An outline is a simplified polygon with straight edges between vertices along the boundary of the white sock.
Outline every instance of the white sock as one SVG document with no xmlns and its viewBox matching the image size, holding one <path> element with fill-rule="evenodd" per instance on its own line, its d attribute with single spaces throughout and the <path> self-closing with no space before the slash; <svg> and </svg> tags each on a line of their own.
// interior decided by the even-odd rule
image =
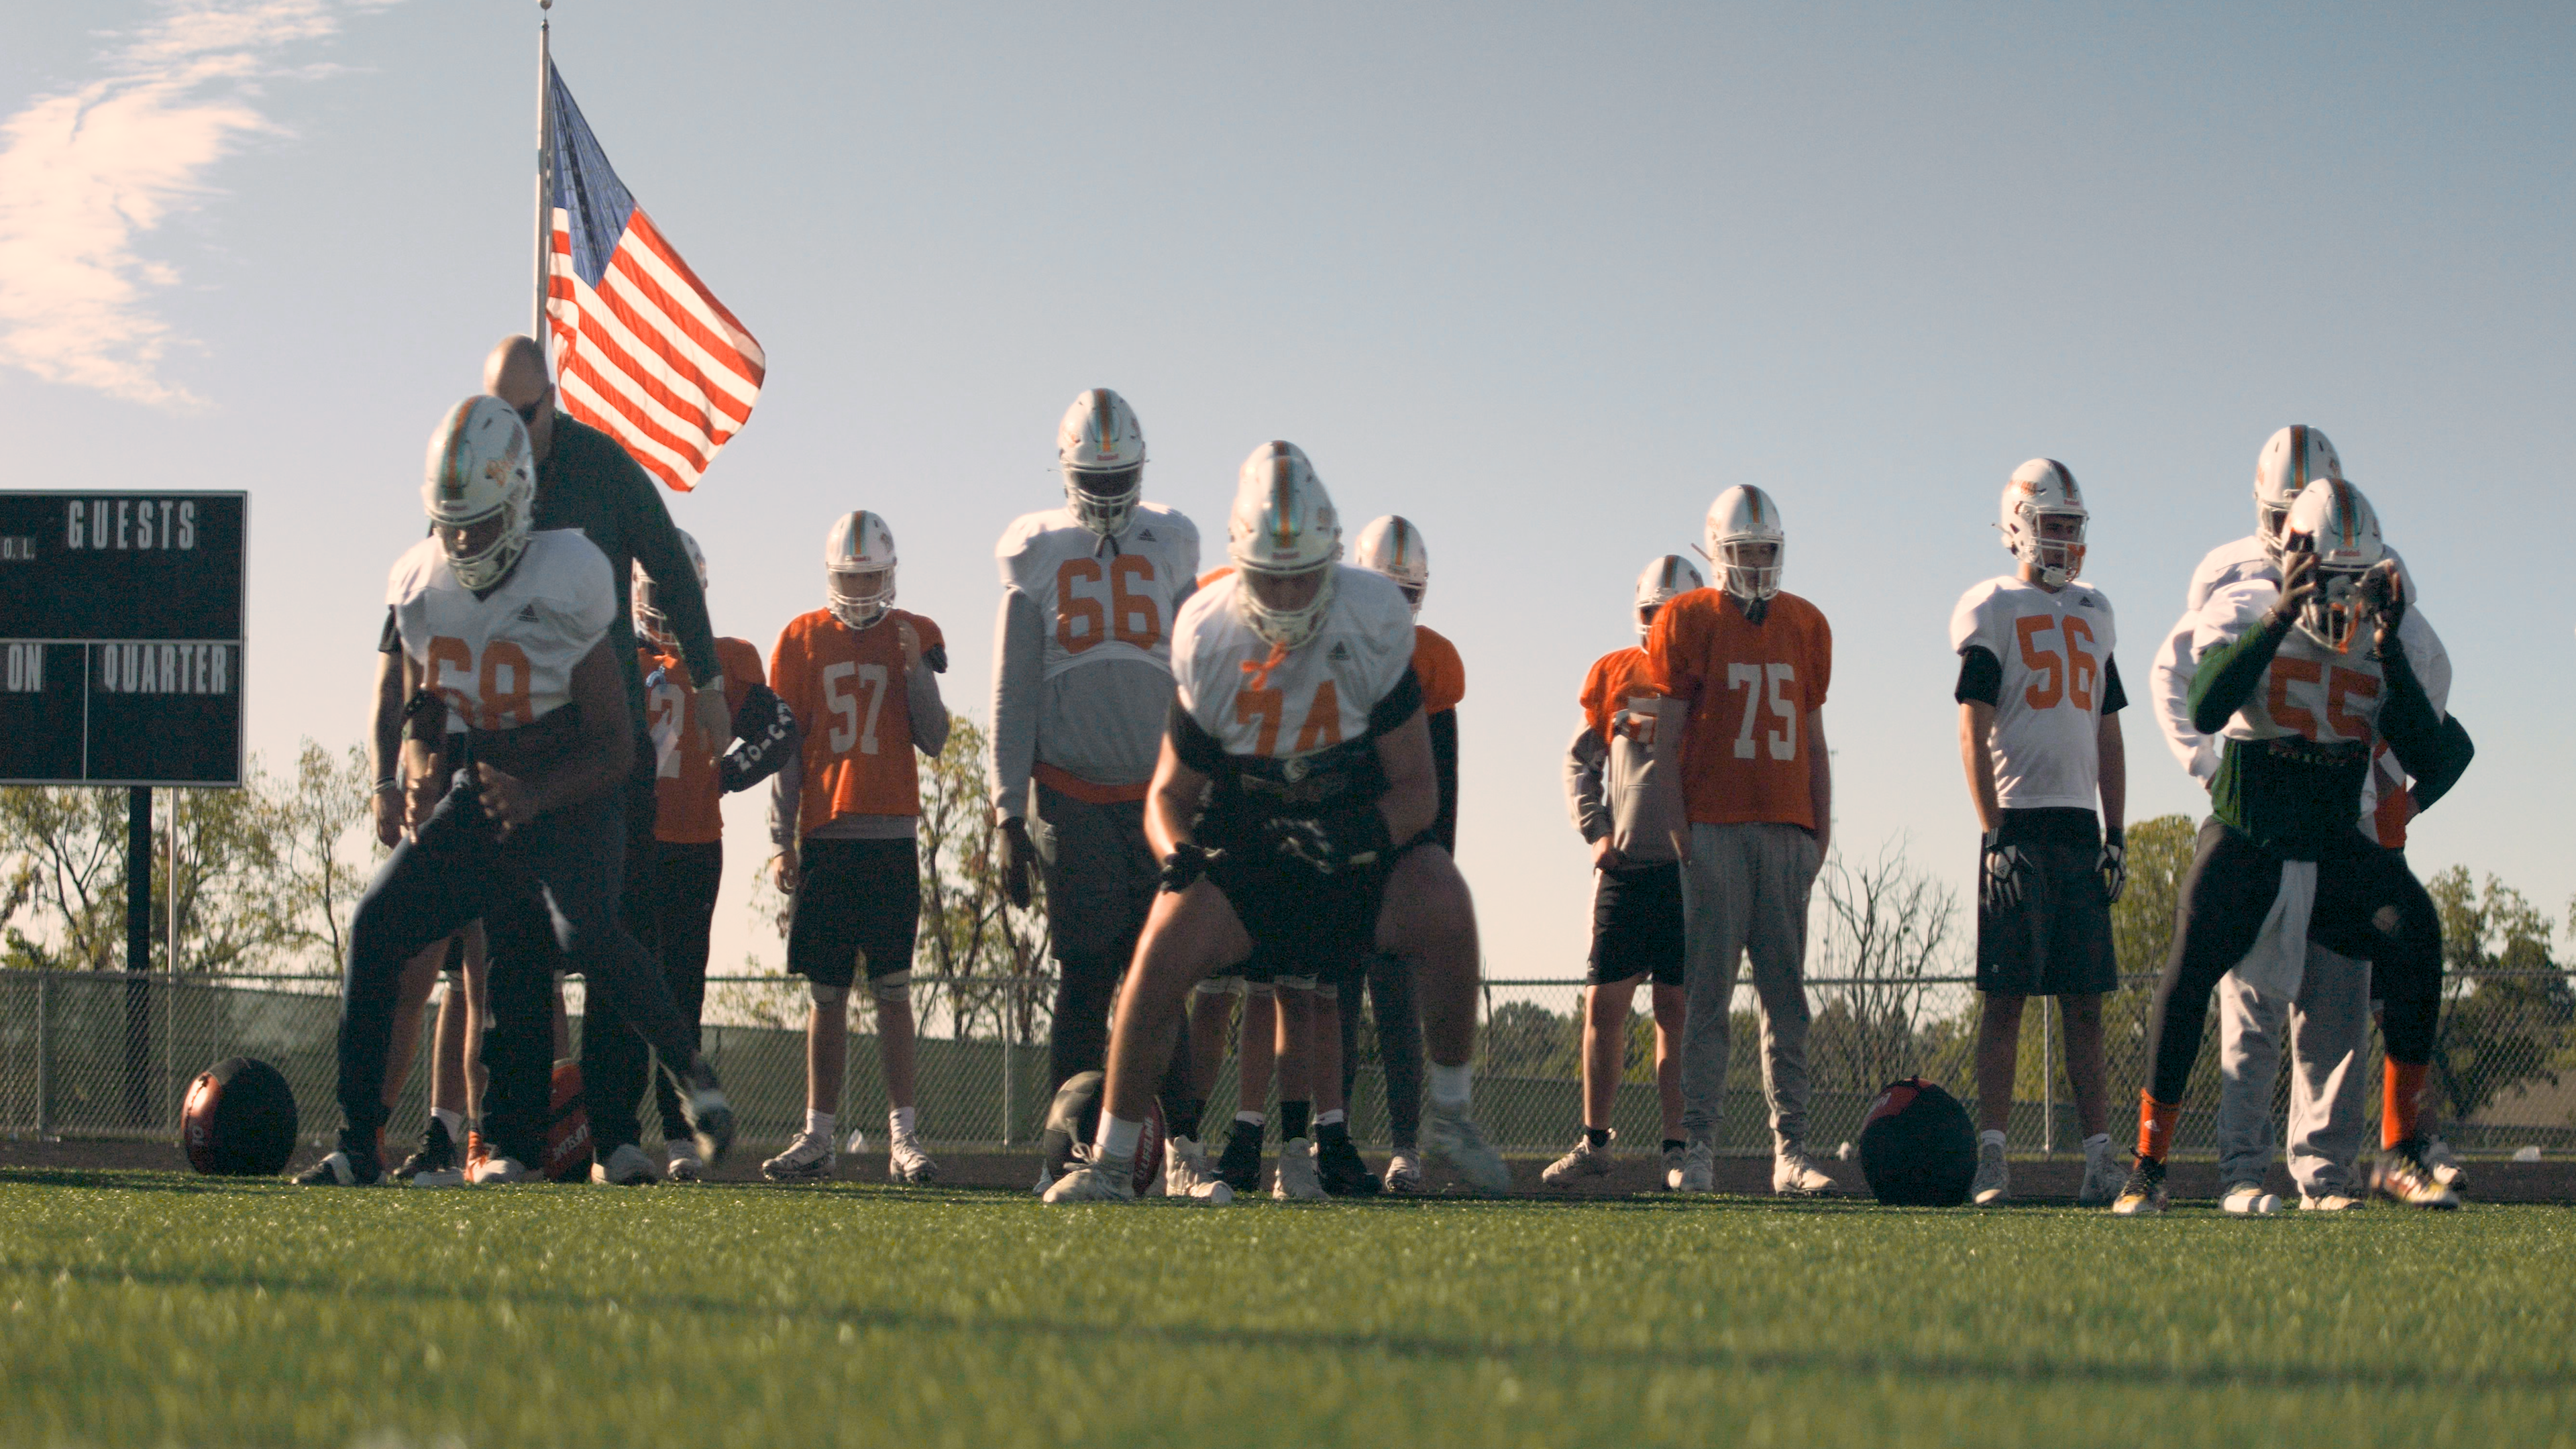
<svg viewBox="0 0 2576 1449">
<path fill-rule="evenodd" d="M 805 1119 L 805 1131 L 827 1141 L 831 1139 L 835 1131 L 836 1114 L 808 1110 Z"/>
<path fill-rule="evenodd" d="M 914 1132 L 915 1107 L 906 1106 L 891 1109 L 889 1115 L 891 1131 L 896 1135 L 910 1135 Z"/>
<path fill-rule="evenodd" d="M 2006 1135 L 2003 1130 L 1982 1130 L 1979 1134 L 1979 1143 L 1981 1148 L 1989 1144 L 1999 1147 L 2006 1145 Z"/>
<path fill-rule="evenodd" d="M 1103 1161 L 1133 1162 L 1139 1145 L 1142 1120 L 1122 1118 L 1105 1112 L 1101 1115 L 1096 1145 L 1096 1156 Z"/>
<path fill-rule="evenodd" d="M 1256 1127 L 1266 1127 L 1266 1113 L 1251 1111 L 1238 1111 L 1235 1117 L 1236 1121 Z"/>
<path fill-rule="evenodd" d="M 433 1109 L 433 1117 L 446 1128 L 451 1141 L 461 1142 L 464 1136 L 463 1125 L 463 1113 L 445 1109 Z"/>
<path fill-rule="evenodd" d="M 2111 1135 L 2107 1132 L 2094 1134 L 2083 1141 L 2083 1150 L 2088 1157 L 2096 1155 L 2100 1152 L 2108 1149 L 2112 1141 Z"/>
<path fill-rule="evenodd" d="M 1343 1109 L 1335 1109 L 1318 1114 L 1314 1119 L 1313 1125 L 1318 1128 L 1325 1125 L 1332 1125 L 1341 1123 L 1345 1120 L 1345 1113 Z"/>
<path fill-rule="evenodd" d="M 1428 1094 L 1432 1101 L 1446 1108 L 1463 1110 L 1469 1103 L 1471 1095 L 1471 1067 L 1466 1064 L 1451 1066 L 1431 1062 L 1428 1066 Z"/>
</svg>

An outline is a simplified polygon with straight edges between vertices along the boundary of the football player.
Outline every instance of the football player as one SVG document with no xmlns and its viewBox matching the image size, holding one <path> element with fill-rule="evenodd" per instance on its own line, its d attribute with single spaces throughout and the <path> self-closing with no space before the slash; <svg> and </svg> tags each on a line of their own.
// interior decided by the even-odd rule
<svg viewBox="0 0 2576 1449">
<path fill-rule="evenodd" d="M 947 666 L 943 635 L 929 619 L 896 609 L 896 544 L 880 515 L 861 509 L 835 519 L 826 537 L 827 606 L 792 619 L 779 636 L 770 664 L 771 685 L 803 728 L 801 748 L 788 754 L 771 787 L 776 886 L 791 898 L 787 969 L 809 983 L 808 1106 L 804 1128 L 786 1150 L 762 1164 L 763 1175 L 778 1182 L 829 1179 L 836 1163 L 835 1125 L 846 1061 L 849 991 L 863 961 L 875 1006 L 880 1061 L 889 1104 L 889 1180 L 899 1184 L 929 1184 L 937 1172 L 916 1134 L 915 1025 L 909 992 L 920 911 L 917 752 L 936 759 L 950 727 L 936 678 Z"/>
<path fill-rule="evenodd" d="M 1970 1201 L 1988 1207 L 2010 1198 L 2006 1149 L 2024 1003 L 2033 995 L 2056 996 L 2066 1023 L 2066 1068 L 2084 1137 L 2080 1205 L 2109 1204 L 2124 1181 L 2108 1132 L 2101 1003 L 2119 984 L 2109 908 L 2125 889 L 2125 754 L 2118 714 L 2127 703 L 2116 665 L 2113 605 L 2098 588 L 2080 583 L 2089 513 L 2069 468 L 2051 458 L 2020 464 L 2003 488 L 1998 525 L 2017 572 L 1980 583 L 1961 597 L 1950 621 L 1950 644 L 1961 663 L 1956 687 L 1962 764 L 1982 832 L 1976 970 L 1983 1003 L 1977 1045 L 1979 1145 Z"/>
<path fill-rule="evenodd" d="M 2288 1122 L 2289 1167 L 2304 1210 L 2343 1210 L 2360 1203 L 2359 1159 L 2367 1133 L 2364 1052 L 2369 1025 L 2370 967 L 2310 940 L 2294 1000 L 2266 994 L 2233 970 L 2219 984 L 2221 1098 L 2216 1125 L 2224 1210 L 2252 1214 L 2264 1200 L 2262 1182 L 2272 1157 L 2271 1108 L 2285 1026 L 2293 1065 Z M 2191 728 L 2189 651 L 2194 618 L 2217 590 L 2255 577 L 2277 579 L 2282 521 L 2301 490 L 2313 479 L 2341 476 L 2340 458 L 2322 429 L 2296 424 L 2274 432 L 2258 455 L 2254 485 L 2257 531 L 2211 550 L 2191 576 L 2184 614 L 2157 653 L 2151 673 L 2158 723 L 2174 755 L 2206 789 L 2219 769 L 2220 741 Z M 2402 772 L 2381 742 L 2364 793 L 2363 830 L 2389 849 L 2402 848 L 2412 803 Z M 2409 608 L 2398 629 L 2412 667 L 2437 713 L 2446 710 L 2451 668 L 2447 654 L 2421 608 Z M 2457 1189 L 2459 1171 L 2437 1139 L 2428 1137 L 2425 1156 L 2439 1178 Z M 2387 550 L 2411 598 L 2413 585 L 2396 550 Z"/>
<path fill-rule="evenodd" d="M 380 867 L 353 915 L 339 1029 L 339 1102 L 345 1118 L 337 1148 L 298 1180 L 315 1184 L 368 1185 L 381 1179 L 382 1084 L 400 973 L 410 958 L 507 898 L 543 893 L 562 952 L 598 999 L 616 1001 L 619 1019 L 645 1034 L 678 1080 L 684 1113 L 710 1161 L 731 1143 L 733 1113 L 704 1058 L 696 1054 L 655 963 L 616 919 L 625 814 L 618 787 L 629 771 L 632 742 L 609 631 L 619 599 L 605 555 L 577 530 L 533 530 L 535 478 L 528 436 L 512 408 L 485 395 L 454 406 L 431 438 L 423 495 L 433 534 L 398 559 L 387 589 L 397 638 L 444 710 L 458 780 L 427 819 Z M 496 1148 L 523 1175 L 537 1148 L 534 1119 L 512 1116 Z"/>
<path fill-rule="evenodd" d="M 1171 635 L 1179 608 L 1195 587 L 1200 537 L 1194 524 L 1176 510 L 1141 499 L 1147 449 L 1133 408 L 1112 389 L 1095 388 L 1078 395 L 1059 422 L 1058 454 L 1065 504 L 1015 519 L 995 547 L 1003 585 L 994 662 L 991 785 L 1005 891 L 1014 906 L 1029 906 L 1032 873 L 1043 879 L 1057 983 L 1050 1024 L 1050 1088 L 1103 1065 L 1110 1004 L 1154 896 L 1156 870 L 1142 820 L 1159 734 L 1172 697 Z M 1202 1105 L 1187 1088 L 1188 1057 L 1181 1055 L 1165 1092 L 1167 1191 L 1203 1195 L 1211 1183 L 1200 1138 Z M 1042 1163 L 1040 1190 L 1066 1165 Z"/>
<path fill-rule="evenodd" d="M 1412 657 L 1415 637 L 1402 593 L 1385 577 L 1339 564 L 1341 526 L 1303 451 L 1283 441 L 1257 447 L 1242 468 L 1228 532 L 1235 573 L 1194 595 L 1173 634 L 1176 694 L 1147 806 L 1146 827 L 1161 857 L 1160 892 L 1122 987 L 1110 1045 L 1106 1106 L 1087 1162 L 1049 1187 L 1047 1201 L 1127 1200 L 1145 1108 L 1172 1048 L 1180 1009 L 1198 982 L 1264 949 L 1286 969 L 1326 973 L 1380 948 L 1413 962 L 1430 1061 L 1423 1147 L 1487 1192 L 1509 1188 L 1509 1170 L 1468 1115 L 1479 962 L 1471 897 L 1448 855 L 1428 834 L 1438 812 L 1437 785 Z"/>
<path fill-rule="evenodd" d="M 2410 601 L 2369 502 L 2349 481 L 2328 477 L 2307 484 L 2282 521 L 2278 579 L 2258 575 L 2215 591 L 2194 619 L 2189 695 L 2194 732 L 2223 737 L 2212 788 L 2213 816 L 2201 829 L 2193 863 L 2180 888 L 2177 928 L 2149 1020 L 2150 1081 L 2142 1092 L 2136 1164 L 2111 1210 L 2124 1216 L 2163 1210 L 2167 1153 L 2213 987 L 2232 968 L 2295 988 L 2309 939 L 2368 962 L 2385 1006 L 2382 1153 L 2373 1175 L 2377 1189 L 2403 1204 L 2455 1208 L 2458 1199 L 2424 1160 L 2419 1107 L 2438 1022 L 2442 971 L 2440 925 L 2433 903 L 2399 856 L 2355 827 L 2373 748 L 2383 740 L 2412 777 L 2415 804 L 2427 807 L 2454 784 L 2473 752 L 2464 729 L 2432 708 L 2399 635 Z"/>
<path fill-rule="evenodd" d="M 736 637 L 715 639 L 733 725 L 728 734 L 744 742 L 720 758 L 703 736 L 688 727 L 689 693 L 681 684 L 687 670 L 653 578 L 639 566 L 631 573 L 632 604 L 647 692 L 647 714 L 657 769 L 656 854 L 647 897 L 670 991 L 695 1040 L 703 1005 L 711 923 L 722 881 L 722 794 L 746 788 L 781 766 L 795 748 L 794 715 L 766 686 L 763 662 L 755 645 Z M 656 1093 L 668 1157 L 661 1174 L 671 1181 L 697 1182 L 705 1170 L 668 1082 L 658 1080 Z M 705 557 L 692 536 L 679 533 L 703 592 L 707 579 Z M 594 1166 L 594 1180 L 633 1177 L 633 1169 L 606 1162 Z M 630 1090 L 608 1085 L 630 1102 L 640 1094 L 640 1081 Z M 641 1150 L 627 1143 L 617 1153 Z"/>
<path fill-rule="evenodd" d="M 1687 705 L 1681 781 L 1689 823 L 1684 865 L 1687 1021 L 1683 1065 L 1685 1150 L 1680 1189 L 1705 1193 L 1713 1188 L 1715 1136 L 1727 1066 L 1729 1013 L 1740 960 L 1749 956 L 1761 1014 L 1765 1090 L 1775 1150 L 1772 1180 L 1775 1193 L 1809 1196 L 1835 1187 L 1804 1149 L 1809 1084 L 1804 1050 L 1810 1019 L 1803 976 L 1808 898 L 1830 840 L 1831 773 L 1822 717 L 1832 664 L 1831 629 L 1813 604 L 1780 588 L 1786 540 L 1773 500 L 1756 486 L 1740 485 L 1721 492 L 1705 519 L 1705 543 L 1718 583 L 1665 604 L 1647 638 L 1648 674 L 1658 691 Z"/>
<path fill-rule="evenodd" d="M 1564 780 L 1573 821 L 1592 853 L 1595 882 L 1592 947 L 1585 998 L 1581 1134 L 1573 1148 L 1542 1171 L 1542 1184 L 1560 1189 L 1612 1171 L 1614 1132 L 1610 1125 L 1624 1066 L 1634 991 L 1647 980 L 1655 1029 L 1655 1078 L 1661 1114 L 1664 1186 L 1679 1188 L 1686 1157 L 1680 1050 L 1686 1023 L 1684 912 L 1678 842 L 1688 822 L 1671 762 L 1656 756 L 1662 698 L 1648 677 L 1645 651 L 1633 645 L 1604 655 L 1590 668 L 1577 701 L 1583 717 L 1568 749 Z M 1635 584 L 1631 617 L 1642 640 L 1659 612 L 1675 598 L 1706 586 L 1698 571 L 1679 555 L 1664 555 L 1645 567 Z"/>
</svg>

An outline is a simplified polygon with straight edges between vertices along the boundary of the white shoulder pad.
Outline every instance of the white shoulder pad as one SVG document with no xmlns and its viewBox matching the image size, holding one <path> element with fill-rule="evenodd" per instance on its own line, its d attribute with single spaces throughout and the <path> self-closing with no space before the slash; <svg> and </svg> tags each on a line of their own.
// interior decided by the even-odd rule
<svg viewBox="0 0 2576 1449">
<path fill-rule="evenodd" d="M 2193 616 L 2190 655 L 2194 661 L 2241 636 L 2256 625 L 2279 596 L 2279 588 L 2274 580 L 2258 578 L 2227 585 L 2214 592 Z"/>
<path fill-rule="evenodd" d="M 520 568 L 536 571 L 529 581 L 533 592 L 556 613 L 568 635 L 589 645 L 602 637 L 616 617 L 619 594 L 614 584 L 612 569 L 604 553 L 577 529 L 563 529 L 535 532 Z"/>
<path fill-rule="evenodd" d="M 2257 577 L 2277 578 L 2277 573 L 2257 536 L 2247 535 L 2216 547 L 2209 551 L 2195 568 L 2187 588 L 2185 613 L 2197 613 L 2218 589 Z"/>
<path fill-rule="evenodd" d="M 422 539 L 399 556 L 389 572 L 386 604 L 397 607 L 421 594 L 428 586 L 443 558 L 442 548 L 434 536 Z"/>
<path fill-rule="evenodd" d="M 1356 632 L 1371 654 L 1372 704 L 1393 690 L 1410 668 L 1417 636 L 1411 607 L 1397 584 L 1386 576 L 1350 565 L 1335 565 L 1340 575 L 1336 582 L 1335 611 L 1349 610 Z"/>
<path fill-rule="evenodd" d="M 1033 552 L 1038 551 L 1045 535 L 1059 528 L 1077 526 L 1068 511 L 1060 507 L 1022 515 L 1013 521 L 1000 536 L 994 552 L 1004 586 L 1018 585 L 1024 577 Z"/>
<path fill-rule="evenodd" d="M 1234 621 L 1233 592 L 1239 585 L 1239 575 L 1232 573 L 1194 592 L 1182 606 L 1176 620 L 1172 642 L 1172 664 L 1176 686 L 1185 707 L 1195 708 L 1198 685 L 1209 668 L 1231 667 L 1232 658 L 1222 658 L 1228 645 L 1227 634 Z"/>
<path fill-rule="evenodd" d="M 1949 631 L 1951 649 L 1955 653 L 1974 643 L 2003 658 L 2003 650 L 1987 625 L 1985 606 L 2001 591 L 2007 579 L 2000 577 L 1981 582 L 1961 596 L 1951 617 Z"/>
</svg>

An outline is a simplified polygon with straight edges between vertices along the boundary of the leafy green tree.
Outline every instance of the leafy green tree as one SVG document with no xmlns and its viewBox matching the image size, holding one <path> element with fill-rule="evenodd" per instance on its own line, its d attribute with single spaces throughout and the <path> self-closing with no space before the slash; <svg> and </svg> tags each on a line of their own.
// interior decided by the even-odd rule
<svg viewBox="0 0 2576 1449">
<path fill-rule="evenodd" d="M 2437 1038 L 2436 1075 L 2456 1117 L 2471 1117 L 2511 1088 L 2528 1082 L 2557 1086 L 2576 1013 L 2576 997 L 2551 954 L 2552 922 L 2522 894 L 2490 874 L 2480 891 L 2465 867 L 2454 865 L 2425 883 L 2441 917 L 2448 1001 Z"/>
</svg>

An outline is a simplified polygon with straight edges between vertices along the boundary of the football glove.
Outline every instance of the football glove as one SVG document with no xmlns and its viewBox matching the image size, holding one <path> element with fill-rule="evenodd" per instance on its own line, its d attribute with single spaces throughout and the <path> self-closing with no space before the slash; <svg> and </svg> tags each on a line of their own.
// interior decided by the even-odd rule
<svg viewBox="0 0 2576 1449">
<path fill-rule="evenodd" d="M 2106 830 L 2097 868 L 2102 876 L 2108 902 L 2116 904 L 2124 893 L 2127 877 L 2124 834 L 2119 828 Z"/>
<path fill-rule="evenodd" d="M 2002 911 L 2018 906 L 2027 892 L 2031 863 L 2018 846 L 2000 843 L 1998 831 L 1987 831 L 1984 836 L 1981 871 L 1981 903 L 1988 912 Z"/>
<path fill-rule="evenodd" d="M 2383 655 L 2395 644 L 2400 626 L 2408 608 L 2403 584 L 2393 563 L 2384 561 L 2364 575 L 2359 586 L 2366 606 L 2377 626 L 2373 642 L 2375 652 Z"/>
<path fill-rule="evenodd" d="M 1028 909 L 1032 898 L 1031 878 L 1036 854 L 1024 819 L 1013 817 L 1003 821 L 999 829 L 999 863 L 1002 887 L 1006 898 L 1014 908 Z"/>
<path fill-rule="evenodd" d="M 1270 823 L 1267 831 L 1272 848 L 1280 855 L 1326 876 L 1346 868 L 1377 863 L 1393 844 L 1384 816 L 1373 804 L 1320 817 L 1276 817 Z"/>
<path fill-rule="evenodd" d="M 1223 851 L 1206 849 L 1193 842 L 1184 841 L 1177 844 L 1161 863 L 1159 888 L 1164 892 L 1177 894 L 1185 891 L 1225 856 Z"/>
<path fill-rule="evenodd" d="M 779 770 L 797 747 L 798 723 L 790 707 L 766 686 L 755 684 L 747 690 L 743 705 L 735 713 L 732 727 L 737 740 L 718 760 L 718 781 L 722 793 L 734 793 L 750 787 Z"/>
</svg>

